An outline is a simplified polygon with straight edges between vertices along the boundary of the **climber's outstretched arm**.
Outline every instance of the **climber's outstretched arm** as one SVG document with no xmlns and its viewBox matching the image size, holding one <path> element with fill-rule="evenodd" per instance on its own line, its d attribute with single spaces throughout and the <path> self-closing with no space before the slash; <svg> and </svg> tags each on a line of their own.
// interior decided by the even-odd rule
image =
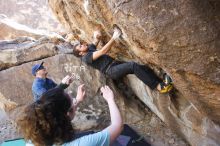
<svg viewBox="0 0 220 146">
<path fill-rule="evenodd" d="M 92 59 L 95 60 L 99 58 L 101 56 L 107 53 L 111 48 L 114 42 L 114 40 L 112 37 L 109 42 L 101 49 L 94 52 L 93 51 L 93 55 Z"/>
<path fill-rule="evenodd" d="M 92 59 L 95 60 L 99 58 L 101 56 L 107 53 L 111 48 L 116 39 L 118 39 L 120 37 L 121 33 L 121 31 L 117 29 L 113 31 L 115 32 L 114 33 L 112 37 L 106 45 L 101 49 L 94 52 L 93 55 Z"/>
</svg>

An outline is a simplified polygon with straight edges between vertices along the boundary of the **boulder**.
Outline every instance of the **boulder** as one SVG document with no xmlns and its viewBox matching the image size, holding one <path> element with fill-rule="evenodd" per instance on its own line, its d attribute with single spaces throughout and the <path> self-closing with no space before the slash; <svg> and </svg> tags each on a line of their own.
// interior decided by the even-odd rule
<svg viewBox="0 0 220 146">
<path fill-rule="evenodd" d="M 66 28 L 70 28 L 74 33 L 87 41 L 91 41 L 91 37 L 93 32 L 96 27 L 101 27 L 106 37 L 104 41 L 106 42 L 112 34 L 112 26 L 115 24 L 122 30 L 123 34 L 122 38 L 114 48 L 112 48 L 113 56 L 122 60 L 131 60 L 150 65 L 158 70 L 158 74 L 164 72 L 168 73 L 172 77 L 176 89 L 173 95 L 161 95 L 154 91 L 150 91 L 144 84 L 134 77 L 128 77 L 128 83 L 140 99 L 168 125 L 184 138 L 192 145 L 213 145 L 217 146 L 220 142 L 218 138 L 220 135 L 220 103 L 219 99 L 220 95 L 220 73 L 219 69 L 220 63 L 220 39 L 219 35 L 220 31 L 220 2 L 216 0 L 198 1 L 200 0 L 178 0 L 174 1 L 164 0 L 157 0 L 153 1 L 147 0 L 142 0 L 134 1 L 126 0 L 122 1 L 116 0 L 93 1 L 89 0 L 82 1 L 78 0 L 48 0 L 51 8 L 59 20 Z"/>
<path fill-rule="evenodd" d="M 43 37 L 38 40 L 36 40 L 30 37 L 20 37 L 13 40 L 1 40 L 0 43 L 0 70 L 2 70 L 8 68 L 12 66 L 18 65 L 27 62 L 37 60 L 51 56 L 53 56 L 58 53 L 58 50 L 55 43 L 58 42 L 59 42 L 59 38 L 50 38 L 46 36 L 44 37 Z"/>
</svg>

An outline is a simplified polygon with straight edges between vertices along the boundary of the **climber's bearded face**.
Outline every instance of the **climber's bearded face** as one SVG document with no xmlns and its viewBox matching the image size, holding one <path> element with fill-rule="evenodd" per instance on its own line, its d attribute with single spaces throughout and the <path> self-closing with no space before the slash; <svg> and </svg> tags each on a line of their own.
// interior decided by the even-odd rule
<svg viewBox="0 0 220 146">
<path fill-rule="evenodd" d="M 76 46 L 76 50 L 79 52 L 79 56 L 80 55 L 88 51 L 88 44 L 84 43 L 82 44 L 80 44 Z"/>
</svg>

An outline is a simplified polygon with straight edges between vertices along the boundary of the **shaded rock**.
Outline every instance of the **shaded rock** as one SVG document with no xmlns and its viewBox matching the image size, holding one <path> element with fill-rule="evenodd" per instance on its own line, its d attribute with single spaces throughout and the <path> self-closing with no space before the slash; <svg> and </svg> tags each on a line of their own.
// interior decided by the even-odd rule
<svg viewBox="0 0 220 146">
<path fill-rule="evenodd" d="M 16 103 L 11 101 L 5 97 L 0 93 L 0 108 L 2 112 L 0 112 L 0 119 L 3 118 L 1 116 L 3 116 L 5 111 L 9 111 L 15 108 L 17 105 Z"/>
<path fill-rule="evenodd" d="M 62 24 L 87 41 L 91 41 L 92 31 L 100 25 L 106 35 L 105 42 L 110 37 L 113 24 L 117 24 L 122 29 L 123 37 L 118 43 L 120 43 L 112 50 L 116 58 L 119 53 L 122 60 L 130 59 L 149 64 L 170 74 L 177 90 L 175 94 L 171 96 L 167 95 L 160 95 L 156 92 L 151 91 L 135 78 L 129 78 L 130 85 L 139 98 L 159 117 L 192 145 L 219 145 L 220 142 L 218 138 L 220 135 L 219 128 L 220 120 L 220 104 L 219 100 L 220 94 L 220 73 L 219 69 L 220 63 L 220 39 L 219 35 L 220 29 L 220 2 L 217 0 L 211 0 L 203 1 L 195 0 L 163 1 L 159 0 L 153 1 L 148 0 L 128 1 L 120 1 L 116 0 L 104 1 L 93 1 L 89 0 L 85 1 L 75 0 L 48 0 L 50 5 L 58 19 Z"/>
<path fill-rule="evenodd" d="M 7 68 L 11 66 L 18 65 L 22 63 L 40 59 L 43 58 L 51 56 L 53 56 L 56 54 L 57 54 L 56 44 L 54 44 L 56 40 L 54 38 L 54 40 L 47 37 L 44 37 L 38 40 L 34 40 L 33 38 L 27 37 L 22 37 L 12 40 L 4 40 L 0 41 L 0 70 Z"/>
<path fill-rule="evenodd" d="M 7 115 L 6 116 L 5 112 L 0 109 L 0 138 L 1 136 L 0 141 L 1 144 L 4 140 L 7 140 L 19 138 L 21 137 L 17 131 L 16 130 L 16 125 L 12 122 L 11 121 Z"/>
<path fill-rule="evenodd" d="M 184 98 L 182 94 L 177 91 L 174 95 L 170 94 L 171 95 L 160 95 L 157 91 L 152 91 L 147 87 L 138 79 L 133 75 L 128 75 L 129 85 L 140 99 L 161 119 L 172 129 L 176 131 L 180 135 L 184 137 L 191 143 L 198 145 L 204 144 L 208 145 L 210 144 L 217 145 L 220 143 L 218 138 L 220 133 L 219 132 L 220 127 L 208 118 L 200 113 L 192 104 Z"/>
</svg>

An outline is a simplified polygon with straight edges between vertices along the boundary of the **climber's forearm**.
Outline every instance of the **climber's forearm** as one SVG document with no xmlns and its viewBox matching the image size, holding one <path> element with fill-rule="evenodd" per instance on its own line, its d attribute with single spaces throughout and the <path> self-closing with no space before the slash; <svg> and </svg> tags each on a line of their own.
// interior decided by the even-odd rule
<svg viewBox="0 0 220 146">
<path fill-rule="evenodd" d="M 112 37 L 109 42 L 100 50 L 94 52 L 93 54 L 93 58 L 91 59 L 95 60 L 99 58 L 101 56 L 107 53 L 111 48 L 114 43 L 114 39 Z"/>
<path fill-rule="evenodd" d="M 112 37 L 109 41 L 101 50 L 103 54 L 103 55 L 107 53 L 108 53 L 108 52 L 111 48 L 114 43 L 115 42 L 113 38 Z"/>
<path fill-rule="evenodd" d="M 108 101 L 109 111 L 110 109 L 111 124 L 116 126 L 121 127 L 122 125 L 122 118 L 119 110 L 114 100 L 110 100 Z"/>
<path fill-rule="evenodd" d="M 110 126 L 107 127 L 108 132 L 109 130 L 110 136 L 110 143 L 112 144 L 115 140 L 120 134 L 123 128 L 123 123 L 121 115 L 119 110 L 114 100 L 109 100 L 108 103 L 109 108 L 110 112 L 111 122 Z"/>
</svg>

